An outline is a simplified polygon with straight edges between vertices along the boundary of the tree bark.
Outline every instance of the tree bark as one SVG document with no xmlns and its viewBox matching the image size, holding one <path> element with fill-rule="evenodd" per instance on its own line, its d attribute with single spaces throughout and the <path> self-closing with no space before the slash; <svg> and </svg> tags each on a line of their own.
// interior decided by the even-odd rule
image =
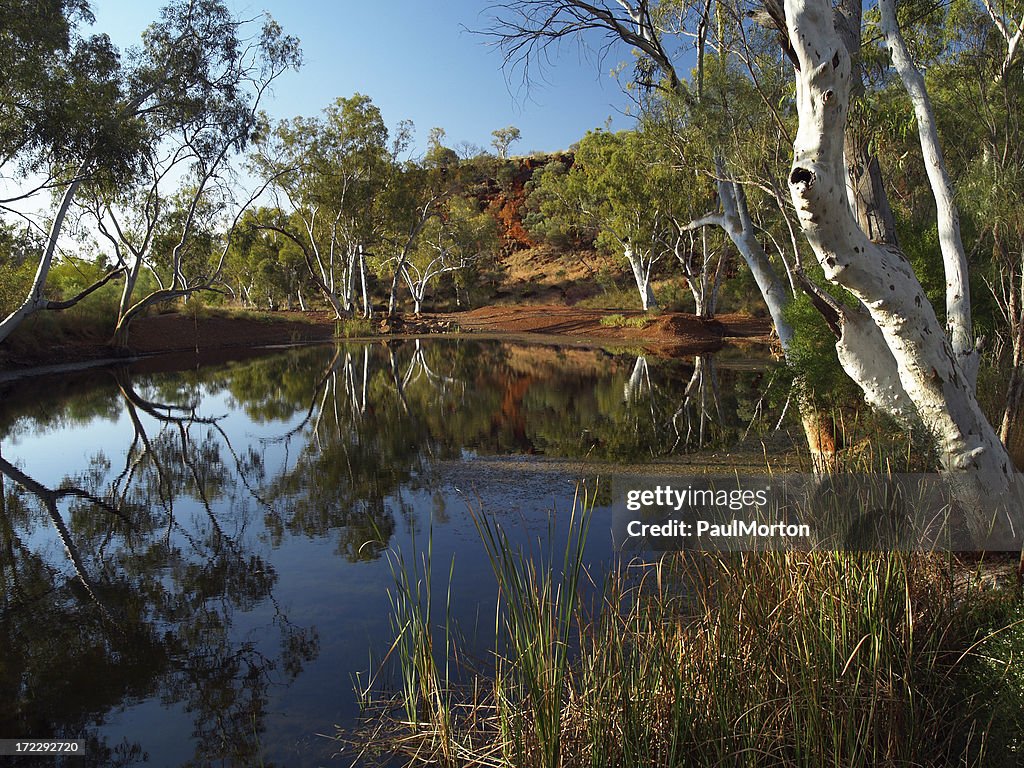
<svg viewBox="0 0 1024 768">
<path fill-rule="evenodd" d="M 898 245 L 894 219 L 884 186 L 881 170 L 877 157 L 871 150 L 868 135 L 855 124 L 848 122 L 844 134 L 848 192 L 851 206 L 859 225 L 872 241 Z M 864 90 L 861 60 L 861 48 L 862 0 L 840 0 L 835 10 L 836 18 L 836 28 L 850 55 L 851 65 L 851 103 L 860 98 Z"/>
<path fill-rule="evenodd" d="M 631 245 L 627 244 L 624 247 L 624 254 L 631 268 L 641 301 L 642 310 L 646 311 L 652 308 L 656 308 L 658 304 L 650 284 L 650 264 L 645 265 L 644 260 L 639 256 Z"/>
<path fill-rule="evenodd" d="M 844 130 L 849 103 L 850 56 L 835 30 L 831 5 L 825 0 L 785 0 L 785 13 L 790 42 L 799 60 L 796 74 L 799 127 L 794 143 L 794 159 L 789 178 L 790 191 L 801 225 L 828 280 L 852 292 L 869 312 L 895 362 L 899 380 L 921 423 L 936 437 L 944 470 L 954 478 L 976 543 L 983 545 L 991 536 L 1006 537 L 1019 517 L 1010 493 L 1015 472 L 1007 452 L 978 406 L 971 379 L 967 376 L 905 256 L 895 247 L 875 244 L 862 232 L 851 212 L 845 191 Z"/>
<path fill-rule="evenodd" d="M 81 182 L 81 178 L 76 178 L 66 188 L 48 234 L 47 242 L 27 297 L 21 305 L 0 322 L 0 344 L 29 316 L 40 309 L 44 309 L 48 303 L 44 296 L 45 285 L 52 264 L 63 223 Z"/>
<path fill-rule="evenodd" d="M 894 0 L 879 0 L 882 31 L 892 56 L 893 64 L 900 76 L 914 109 L 925 166 L 935 201 L 939 240 L 946 280 L 946 327 L 953 351 L 972 388 L 976 385 L 979 360 L 972 327 L 971 304 L 967 257 L 961 238 L 958 211 L 953 198 L 952 184 L 947 171 L 938 137 L 934 114 L 922 75 L 914 64 L 898 26 Z"/>
<path fill-rule="evenodd" d="M 686 225 L 685 229 L 693 229 L 711 225 L 721 227 L 729 237 L 750 269 L 768 309 L 784 351 L 790 350 L 794 337 L 794 328 L 785 316 L 785 309 L 791 299 L 785 283 L 773 268 L 763 247 L 757 237 L 750 217 L 742 187 L 729 177 L 723 159 L 716 158 L 716 167 L 718 192 L 722 210 L 721 214 L 710 214 Z"/>
</svg>

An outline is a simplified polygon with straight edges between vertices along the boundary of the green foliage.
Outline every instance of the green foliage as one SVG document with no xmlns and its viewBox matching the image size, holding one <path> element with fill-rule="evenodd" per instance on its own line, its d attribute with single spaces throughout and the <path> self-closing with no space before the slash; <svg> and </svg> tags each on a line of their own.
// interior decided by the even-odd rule
<svg viewBox="0 0 1024 768">
<path fill-rule="evenodd" d="M 235 233 L 225 261 L 224 280 L 232 289 L 236 300 L 248 306 L 276 309 L 283 305 L 290 309 L 295 305 L 300 291 L 308 297 L 316 292 L 306 265 L 302 251 L 295 242 L 280 232 L 262 227 L 261 221 L 280 227 L 285 226 L 283 213 L 275 208 L 244 212 Z"/>
<path fill-rule="evenodd" d="M 908 222 L 902 226 L 897 222 L 900 227 L 900 244 L 911 263 L 928 299 L 936 309 L 941 319 L 945 305 L 945 277 L 939 243 L 937 226 L 933 219 L 919 223 L 917 227 L 913 227 L 913 222 Z"/>
<path fill-rule="evenodd" d="M 64 343 L 104 344 L 108 342 L 117 319 L 117 310 L 121 286 L 119 281 L 113 281 L 71 308 L 57 312 L 53 311 L 40 312 L 28 318 L 5 343 L 13 354 L 25 353 L 34 356 L 39 350 Z M 77 294 L 105 272 L 104 265 L 95 263 L 63 261 L 54 266 L 51 276 L 51 294 L 56 301 Z M 11 310 L 23 300 L 35 266 L 27 263 L 22 267 L 20 291 L 16 282 L 9 294 L 12 301 Z M 3 293 L 4 268 L 0 266 L 0 297 Z"/>
<path fill-rule="evenodd" d="M 336 321 L 336 326 L 334 334 L 336 338 L 364 338 L 376 335 L 376 329 L 372 321 L 368 319 L 360 317 L 355 317 Z"/>
<path fill-rule="evenodd" d="M 4 97 L 0 102 L 0 146 L 5 164 L 18 165 L 18 175 L 55 168 L 95 160 L 117 178 L 134 166 L 138 148 L 136 131 L 131 122 L 117 119 L 124 85 L 119 56 L 106 35 L 82 36 L 78 27 L 94 20 L 87 0 L 13 0 L 0 6 L 0 71 L 4 72 Z"/>
<path fill-rule="evenodd" d="M 786 317 L 793 325 L 795 332 L 794 342 L 787 358 L 787 366 L 794 380 L 803 390 L 802 395 L 809 398 L 817 407 L 825 410 L 861 402 L 862 395 L 840 366 L 835 349 L 835 336 L 807 297 L 802 293 L 792 300 L 786 310 Z"/>
<path fill-rule="evenodd" d="M 642 329 L 651 323 L 653 318 L 642 316 L 633 316 L 627 317 L 620 314 L 604 315 L 600 320 L 600 325 L 605 327 L 632 328 Z"/>
<path fill-rule="evenodd" d="M 511 144 L 520 140 L 521 136 L 520 130 L 514 126 L 508 126 L 508 127 L 496 130 L 492 132 L 493 139 L 492 144 L 495 148 L 499 157 L 503 159 L 508 156 L 508 150 Z"/>
<path fill-rule="evenodd" d="M 580 300 L 574 305 L 583 308 L 629 310 L 642 310 L 636 287 L 619 285 L 618 282 L 610 281 L 602 285 L 602 292 Z"/>
<path fill-rule="evenodd" d="M 17 266 L 11 263 L 0 263 L 0 317 L 5 317 L 19 306 L 24 299 L 32 283 L 34 268 L 32 264 L 26 263 Z"/>
</svg>

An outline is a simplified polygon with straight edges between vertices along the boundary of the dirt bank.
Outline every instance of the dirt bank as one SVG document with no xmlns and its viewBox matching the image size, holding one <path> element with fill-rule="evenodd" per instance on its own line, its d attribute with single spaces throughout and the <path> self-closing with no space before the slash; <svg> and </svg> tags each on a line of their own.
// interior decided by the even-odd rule
<svg viewBox="0 0 1024 768">
<path fill-rule="evenodd" d="M 620 311 L 549 305 L 518 305 L 514 306 L 490 306 L 462 313 L 430 315 L 432 321 L 456 323 L 461 331 L 471 333 L 500 333 L 574 338 L 604 344 L 623 344 L 658 350 L 677 349 L 693 352 L 716 348 L 731 340 L 741 340 L 764 343 L 770 342 L 772 329 L 768 321 L 744 315 L 722 315 L 712 320 L 704 320 L 692 314 L 669 312 L 648 316 L 638 311 Z M 619 325 L 623 322 L 646 323 L 641 327 Z"/>
<path fill-rule="evenodd" d="M 378 335 L 469 334 L 503 335 L 604 345 L 619 344 L 664 353 L 709 351 L 733 339 L 768 343 L 771 329 L 767 321 L 740 315 L 725 315 L 709 321 L 685 313 L 665 313 L 649 317 L 642 328 L 602 324 L 602 320 L 614 316 L 641 324 L 642 312 L 584 309 L 553 305 L 489 306 L 463 313 L 434 313 L 374 322 L 372 328 Z M 94 338 L 65 338 L 54 344 L 37 343 L 0 347 L 0 371 L 23 371 L 45 366 L 83 365 L 93 361 L 171 353 L 191 356 L 193 362 L 258 354 L 262 347 L 328 341 L 337 337 L 340 329 L 330 312 L 277 312 L 273 313 L 211 313 L 200 316 L 184 313 L 169 313 L 138 319 L 132 326 L 129 350 L 117 350 Z"/>
</svg>

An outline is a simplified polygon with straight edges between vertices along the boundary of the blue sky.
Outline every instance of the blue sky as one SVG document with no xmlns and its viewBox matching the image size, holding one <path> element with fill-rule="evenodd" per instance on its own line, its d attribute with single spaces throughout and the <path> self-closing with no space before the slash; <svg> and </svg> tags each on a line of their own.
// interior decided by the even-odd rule
<svg viewBox="0 0 1024 768">
<path fill-rule="evenodd" d="M 516 72 L 507 80 L 500 52 L 486 44 L 486 39 L 466 30 L 486 27 L 488 0 L 392 0 L 364 2 L 344 0 L 226 0 L 234 12 L 249 15 L 267 11 L 289 32 L 301 39 L 305 63 L 300 73 L 290 73 L 279 81 L 267 110 L 276 118 L 315 114 L 337 97 L 359 92 L 370 96 L 380 108 L 389 127 L 406 118 L 415 121 L 417 146 L 422 150 L 430 127 L 444 127 L 449 147 L 465 140 L 490 149 L 491 131 L 513 124 L 522 131 L 522 140 L 511 148 L 517 154 L 566 148 L 589 129 L 603 126 L 610 116 L 616 129 L 631 127 L 631 118 L 622 115 L 629 102 L 609 72 L 618 61 L 610 57 L 602 62 L 581 53 L 575 44 L 565 44 L 558 52 L 557 60 L 545 70 L 545 82 L 534 83 L 526 93 Z M 108 33 L 120 49 L 137 42 L 141 31 L 158 16 L 163 3 L 156 0 L 91 0 L 97 23 L 92 31 Z M 619 48 L 612 56 L 627 57 L 629 52 Z"/>
</svg>

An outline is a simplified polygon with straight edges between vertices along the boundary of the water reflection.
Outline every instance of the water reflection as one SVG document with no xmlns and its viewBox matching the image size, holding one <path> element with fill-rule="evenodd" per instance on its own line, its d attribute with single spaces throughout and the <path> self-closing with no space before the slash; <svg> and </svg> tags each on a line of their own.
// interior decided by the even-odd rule
<svg viewBox="0 0 1024 768">
<path fill-rule="evenodd" d="M 267 630 L 276 630 L 280 644 L 272 651 L 232 636 L 234 614 L 273 599 L 276 571 L 252 546 L 247 536 L 243 462 L 227 463 L 226 454 L 236 455 L 217 419 L 198 416 L 196 405 L 146 399 L 136 391 L 129 374 L 121 369 L 113 377 L 132 430 L 121 467 L 108 458 L 118 446 L 82 446 L 84 467 L 48 485 L 29 474 L 35 470 L 0 457 L 0 470 L 6 479 L 0 498 L 3 599 L 0 623 L 0 731 L 7 735 L 86 739 L 89 765 L 131 765 L 147 756 L 140 740 L 111 745 L 97 735 L 95 724 L 106 712 L 131 700 L 158 695 L 165 706 L 180 706 L 191 715 L 195 752 L 202 762 L 256 763 L 267 689 L 272 682 L 294 678 L 318 651 L 315 629 L 296 626 L 278 611 Z M 184 390 L 178 399 L 196 395 Z"/>
<path fill-rule="evenodd" d="M 459 500 L 454 493 L 453 469 L 482 456 L 536 456 L 630 461 L 731 443 L 743 432 L 762 397 L 763 366 L 717 360 L 663 360 L 634 355 L 489 343 L 414 342 L 306 348 L 241 364 L 159 375 L 125 368 L 64 381 L 65 393 L 47 396 L 37 385 L 5 393 L 0 448 L 0 737 L 86 738 L 88 758 L 72 765 L 301 765 L 304 745 L 275 764 L 281 732 L 314 731 L 316 717 L 351 717 L 355 708 L 348 671 L 367 662 L 349 658 L 385 627 L 387 573 L 378 558 L 400 532 L 421 528 L 424 516 L 443 526 Z M 345 569 L 315 570 L 324 544 Z M 332 678 L 324 693 L 290 696 L 291 691 L 307 691 L 317 676 Z M 531 504 L 514 480 L 503 492 L 511 504 Z"/>
</svg>

